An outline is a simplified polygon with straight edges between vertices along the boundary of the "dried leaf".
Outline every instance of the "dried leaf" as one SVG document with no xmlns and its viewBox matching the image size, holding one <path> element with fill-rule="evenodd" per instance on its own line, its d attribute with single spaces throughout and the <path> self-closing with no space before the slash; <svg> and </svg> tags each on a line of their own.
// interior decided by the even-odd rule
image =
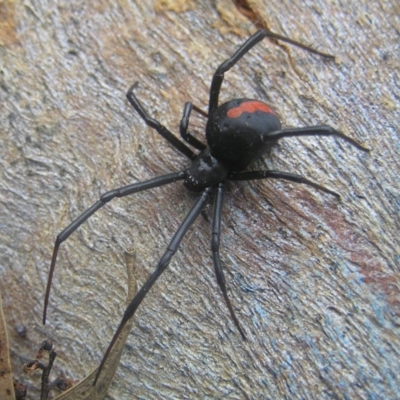
<svg viewBox="0 0 400 400">
<path fill-rule="evenodd" d="M 5 400 L 15 400 L 15 397 L 11 365 L 9 354 L 9 346 L 5 321 L 3 311 L 1 297 L 1 291 L 0 293 L 0 399 Z"/>
<path fill-rule="evenodd" d="M 87 377 L 82 380 L 76 385 L 67 391 L 58 396 L 55 400 L 84 400 L 82 399 L 98 400 L 102 399 L 106 394 L 115 374 L 117 368 L 119 364 L 122 352 L 133 322 L 132 318 L 125 326 L 117 340 L 109 356 L 102 372 L 98 379 L 96 386 L 92 386 L 97 373 L 97 368 L 90 373 Z M 133 252 L 129 253 L 125 251 L 125 257 L 128 276 L 128 290 L 127 303 L 129 304 L 130 301 L 137 292 L 137 287 L 135 275 L 135 257 Z"/>
</svg>

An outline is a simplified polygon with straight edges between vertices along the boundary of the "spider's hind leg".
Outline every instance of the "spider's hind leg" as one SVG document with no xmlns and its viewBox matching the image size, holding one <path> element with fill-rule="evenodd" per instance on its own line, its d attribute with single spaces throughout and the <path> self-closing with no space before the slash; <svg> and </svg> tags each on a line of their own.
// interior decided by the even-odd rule
<svg viewBox="0 0 400 400">
<path fill-rule="evenodd" d="M 242 329 L 238 319 L 235 314 L 229 298 L 227 292 L 225 280 L 222 268 L 221 263 L 219 252 L 220 243 L 221 227 L 222 206 L 223 202 L 224 184 L 220 183 L 218 186 L 217 192 L 214 204 L 214 211 L 212 225 L 212 235 L 211 248 L 213 257 L 213 261 L 215 269 L 217 281 L 222 293 L 230 313 L 233 321 L 238 329 L 243 339 L 246 340 L 246 336 L 243 329 Z"/>
<path fill-rule="evenodd" d="M 356 148 L 365 152 L 369 152 L 370 149 L 359 143 L 352 138 L 335 129 L 328 125 L 319 125 L 315 126 L 309 126 L 297 128 L 288 128 L 272 132 L 264 132 L 262 141 L 274 141 L 278 140 L 282 138 L 294 137 L 313 136 L 335 136 L 340 138 L 346 141 Z"/>
<path fill-rule="evenodd" d="M 234 173 L 229 176 L 229 180 L 240 181 L 248 180 L 269 179 L 281 179 L 297 183 L 305 184 L 319 190 L 334 196 L 340 200 L 340 195 L 334 191 L 323 186 L 306 178 L 301 175 L 287 172 L 272 170 L 266 170 L 264 171 L 254 171 L 238 173 Z"/>
<path fill-rule="evenodd" d="M 224 74 L 228 71 L 247 53 L 257 44 L 265 38 L 267 37 L 285 42 L 303 49 L 307 51 L 318 55 L 330 60 L 334 60 L 335 57 L 329 54 L 318 51 L 309 46 L 303 44 L 289 38 L 264 29 L 261 29 L 255 33 L 245 42 L 240 46 L 232 56 L 219 65 L 213 76 L 209 94 L 209 109 L 208 111 L 210 115 L 217 109 L 218 105 L 220 90 L 224 78 Z"/>
</svg>

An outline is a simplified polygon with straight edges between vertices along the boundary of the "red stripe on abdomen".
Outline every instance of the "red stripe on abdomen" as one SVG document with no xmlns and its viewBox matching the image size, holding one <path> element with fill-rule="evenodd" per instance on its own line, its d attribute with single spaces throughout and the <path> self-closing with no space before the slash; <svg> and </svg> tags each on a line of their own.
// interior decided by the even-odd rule
<svg viewBox="0 0 400 400">
<path fill-rule="evenodd" d="M 262 112 L 275 114 L 275 113 L 270 107 L 263 103 L 258 101 L 247 101 L 240 104 L 236 107 L 232 108 L 227 112 L 227 116 L 230 118 L 236 118 L 240 117 L 242 113 L 246 112 L 249 113 L 253 113 L 257 111 L 262 111 Z"/>
</svg>

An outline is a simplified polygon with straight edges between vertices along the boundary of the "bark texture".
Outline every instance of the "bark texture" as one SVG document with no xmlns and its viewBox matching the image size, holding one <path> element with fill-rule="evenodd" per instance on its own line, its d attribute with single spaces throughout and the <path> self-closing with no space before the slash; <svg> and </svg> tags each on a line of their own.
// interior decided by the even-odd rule
<svg viewBox="0 0 400 400">
<path fill-rule="evenodd" d="M 132 83 L 139 82 L 136 92 L 147 112 L 177 133 L 183 105 L 188 100 L 206 109 L 210 80 L 215 69 L 260 25 L 337 56 L 336 62 L 328 62 L 299 49 L 265 40 L 226 75 L 220 101 L 243 97 L 262 99 L 278 111 L 284 126 L 330 124 L 374 150 L 368 155 L 335 138 L 284 139 L 255 168 L 271 168 L 300 173 L 341 193 L 342 201 L 304 186 L 275 181 L 232 183 L 225 201 L 221 255 L 232 302 L 249 338 L 244 343 L 230 319 L 216 283 L 210 253 L 210 224 L 202 217 L 195 223 L 168 269 L 140 307 L 109 397 L 115 399 L 266 399 L 397 398 L 400 388 L 398 373 L 400 369 L 399 222 L 399 14 L 398 1 L 252 1 L 235 3 L 227 1 L 65 1 L 27 0 L 23 2 L 0 1 L 0 202 L 0 286 L 10 335 L 13 368 L 20 381 L 36 380 L 21 375 L 22 363 L 32 357 L 43 338 L 54 340 L 58 353 L 54 374 L 61 372 L 77 380 L 98 365 L 124 310 L 127 278 L 123 260 L 125 248 L 136 249 L 140 285 L 148 277 L 178 225 L 196 197 L 178 183 L 118 200 L 104 207 L 62 245 L 55 274 L 47 325 L 41 326 L 42 303 L 55 236 L 106 190 L 184 168 L 188 161 L 143 123 L 127 102 L 124 95 Z M 202 137 L 205 119 L 194 116 L 190 128 Z M 26 326 L 27 338 L 16 335 L 16 325 Z M 31 399 L 38 394 L 30 387 Z"/>
</svg>

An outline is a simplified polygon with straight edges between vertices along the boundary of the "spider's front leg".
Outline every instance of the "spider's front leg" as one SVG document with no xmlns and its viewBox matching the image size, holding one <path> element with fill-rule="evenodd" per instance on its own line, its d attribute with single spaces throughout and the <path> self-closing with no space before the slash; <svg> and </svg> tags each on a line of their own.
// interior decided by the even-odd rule
<svg viewBox="0 0 400 400">
<path fill-rule="evenodd" d="M 187 178 L 186 177 L 186 172 L 182 171 L 179 172 L 163 175 L 153 179 L 143 182 L 136 183 L 112 190 L 102 195 L 100 199 L 84 212 L 69 225 L 57 236 L 54 247 L 48 279 L 45 297 L 43 316 L 43 324 L 46 324 L 47 311 L 54 270 L 60 245 L 83 223 L 102 207 L 116 197 L 123 197 L 141 191 L 157 187 Z"/>
<path fill-rule="evenodd" d="M 158 263 L 156 269 L 129 304 L 125 311 L 122 319 L 107 349 L 99 368 L 93 385 L 95 385 L 109 355 L 111 350 L 115 343 L 120 333 L 130 318 L 132 318 L 144 298 L 153 285 L 165 270 L 168 266 L 172 257 L 176 252 L 182 240 L 186 233 L 203 209 L 213 188 L 207 188 L 201 194 L 185 218 L 172 238 L 165 252 Z"/>
<path fill-rule="evenodd" d="M 205 145 L 192 135 L 188 130 L 189 121 L 191 112 L 193 109 L 199 112 L 201 110 L 196 107 L 195 109 L 193 105 L 191 102 L 187 102 L 184 106 L 183 114 L 180 123 L 180 131 L 181 137 L 191 145 L 197 149 L 201 151 L 205 149 L 207 145 Z"/>
<path fill-rule="evenodd" d="M 133 92 L 136 86 L 136 83 L 131 86 L 126 95 L 128 100 L 133 107 L 139 114 L 148 126 L 154 129 L 166 140 L 174 147 L 183 154 L 192 160 L 196 157 L 195 153 L 181 141 L 170 131 L 158 121 L 150 117 L 145 110 Z"/>
</svg>

